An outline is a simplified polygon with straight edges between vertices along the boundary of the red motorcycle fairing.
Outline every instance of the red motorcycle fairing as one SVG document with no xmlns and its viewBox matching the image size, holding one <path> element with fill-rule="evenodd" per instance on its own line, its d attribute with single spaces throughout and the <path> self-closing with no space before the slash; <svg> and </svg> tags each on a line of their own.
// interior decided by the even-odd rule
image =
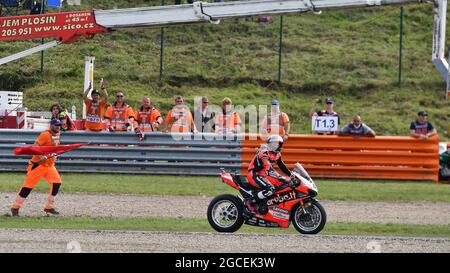
<svg viewBox="0 0 450 273">
<path fill-rule="evenodd" d="M 261 214 L 257 213 L 251 218 L 245 222 L 250 225 L 255 225 L 269 227 L 273 227 L 288 228 L 290 223 L 290 217 L 292 208 L 299 203 L 308 198 L 308 188 L 304 186 L 298 186 L 294 191 L 289 187 L 276 192 L 265 202 L 268 207 L 268 212 L 265 214 Z"/>
<path fill-rule="evenodd" d="M 322 230 L 326 222 L 326 213 L 322 205 L 314 198 L 317 194 L 317 190 L 315 184 L 304 170 L 306 178 L 300 176 L 295 172 L 291 180 L 293 183 L 287 184 L 283 183 L 282 187 L 276 187 L 275 194 L 266 199 L 257 201 L 254 203 L 248 203 L 255 195 L 258 189 L 249 184 L 245 176 L 236 174 L 228 174 L 222 167 L 221 172 L 221 181 L 239 191 L 241 195 L 223 194 L 215 197 L 210 203 L 208 207 L 207 216 L 209 224 L 218 232 L 236 232 L 244 223 L 249 225 L 265 227 L 273 227 L 288 228 L 291 222 L 295 229 L 302 234 L 316 234 Z M 296 185 L 299 183 L 304 184 L 295 187 L 293 190 L 292 185 Z M 302 217 L 302 215 L 308 215 L 308 217 Z"/>
<path fill-rule="evenodd" d="M 221 173 L 221 178 L 223 182 L 229 185 L 237 190 L 241 189 L 239 187 L 233 179 L 232 175 L 228 173 Z"/>
<path fill-rule="evenodd" d="M 288 228 L 290 223 L 290 216 L 292 208 L 301 201 L 308 198 L 308 187 L 300 185 L 294 190 L 289 187 L 287 187 L 276 192 L 265 202 L 268 207 L 268 212 L 265 214 L 256 213 L 250 218 L 245 221 L 247 224 L 256 226 L 273 227 Z M 230 173 L 221 173 L 221 180 L 237 190 L 241 190 Z M 303 195 L 300 195 L 296 192 L 299 192 Z"/>
</svg>

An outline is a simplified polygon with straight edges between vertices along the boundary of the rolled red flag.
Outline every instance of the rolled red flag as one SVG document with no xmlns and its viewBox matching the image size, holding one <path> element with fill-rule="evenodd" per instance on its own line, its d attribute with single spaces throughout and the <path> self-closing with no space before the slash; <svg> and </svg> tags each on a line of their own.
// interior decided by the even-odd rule
<svg viewBox="0 0 450 273">
<path fill-rule="evenodd" d="M 90 143 L 80 143 L 78 144 L 63 145 L 53 146 L 30 146 L 18 147 L 14 149 L 14 155 L 45 155 L 45 156 L 50 154 L 54 155 L 58 155 L 69 151 L 89 144 Z"/>
</svg>

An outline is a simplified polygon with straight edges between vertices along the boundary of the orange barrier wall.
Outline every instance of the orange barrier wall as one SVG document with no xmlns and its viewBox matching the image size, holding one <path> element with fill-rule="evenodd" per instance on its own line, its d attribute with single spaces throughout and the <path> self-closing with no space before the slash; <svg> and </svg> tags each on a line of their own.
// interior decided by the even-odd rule
<svg viewBox="0 0 450 273">
<path fill-rule="evenodd" d="M 284 161 L 291 169 L 296 162 L 301 162 L 312 177 L 333 178 L 391 179 L 408 180 L 427 180 L 438 181 L 439 161 L 438 147 L 439 139 L 436 135 L 427 141 L 410 137 L 399 137 L 385 136 L 356 138 L 344 136 L 312 135 L 291 135 L 284 145 L 282 153 Z M 260 139 L 256 140 L 248 140 L 255 135 L 247 136 L 242 145 L 242 172 L 246 175 L 248 164 L 254 156 L 257 149 L 264 141 Z"/>
</svg>

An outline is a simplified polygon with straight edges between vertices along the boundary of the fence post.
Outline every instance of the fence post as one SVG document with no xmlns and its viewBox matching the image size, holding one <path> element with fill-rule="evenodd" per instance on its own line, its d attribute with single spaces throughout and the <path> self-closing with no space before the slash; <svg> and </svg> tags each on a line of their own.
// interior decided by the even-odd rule
<svg viewBox="0 0 450 273">
<path fill-rule="evenodd" d="M 283 33 L 283 20 L 284 16 L 282 14 L 280 17 L 280 22 L 279 39 L 279 56 L 278 65 L 278 84 L 281 84 L 281 74 L 282 56 L 282 51 Z"/>
<path fill-rule="evenodd" d="M 159 80 L 162 81 L 163 73 L 163 63 L 164 45 L 164 27 L 161 27 L 160 32 L 160 65 Z M 162 6 L 164 6 L 164 0 L 162 0 L 161 3 Z"/>
<path fill-rule="evenodd" d="M 40 66 L 41 74 L 41 80 L 44 81 L 44 50 L 42 50 L 41 53 L 41 68 Z M 44 14 L 45 12 L 45 0 L 42 0 L 41 3 L 41 14 Z M 41 39 L 41 44 L 44 44 L 44 38 Z"/>
<path fill-rule="evenodd" d="M 399 52 L 399 62 L 398 81 L 398 86 L 401 87 L 402 68 L 402 53 L 403 35 L 403 23 L 404 11 L 404 7 L 402 6 L 400 10 L 400 29 Z"/>
</svg>

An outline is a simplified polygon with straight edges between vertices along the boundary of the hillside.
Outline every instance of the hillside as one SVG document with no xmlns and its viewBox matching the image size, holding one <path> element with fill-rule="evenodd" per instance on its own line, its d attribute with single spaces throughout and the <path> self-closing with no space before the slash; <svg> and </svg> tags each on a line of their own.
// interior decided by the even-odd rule
<svg viewBox="0 0 450 273">
<path fill-rule="evenodd" d="M 40 72 L 40 54 L 34 55 L 0 67 L 0 90 L 16 90 L 24 92 L 25 105 L 31 110 L 47 110 L 53 102 L 60 102 L 69 109 L 72 104 L 81 109 L 85 54 L 95 56 L 95 79 L 104 78 L 112 95 L 115 90 L 124 89 L 129 104 L 136 107 L 143 96 L 150 96 L 158 108 L 165 112 L 173 105 L 173 95 L 182 94 L 191 106 L 194 96 L 208 95 L 212 103 L 219 104 L 223 97 L 229 96 L 235 105 L 268 104 L 272 98 L 280 99 L 282 110 L 290 115 L 293 131 L 297 133 L 310 133 L 310 122 L 307 116 L 315 98 L 335 97 L 336 102 L 335 109 L 341 116 L 344 122 L 348 122 L 355 113 L 360 113 L 364 121 L 381 135 L 408 135 L 409 124 L 415 117 L 418 110 L 426 110 L 442 139 L 449 140 L 450 112 L 450 103 L 444 99 L 445 85 L 431 63 L 433 19 L 431 4 L 405 6 L 403 64 L 403 79 L 401 88 L 397 87 L 399 38 L 399 7 L 383 7 L 326 12 L 320 15 L 308 14 L 285 16 L 282 81 L 280 85 L 276 83 L 278 62 L 279 16 L 271 16 L 271 24 L 259 24 L 255 18 L 225 20 L 219 25 L 202 24 L 165 27 L 164 78 L 159 82 L 160 29 L 137 29 L 123 30 L 51 49 L 45 52 L 45 74 L 42 82 Z M 160 1 L 86 0 L 82 7 L 64 7 L 63 10 L 104 9 L 159 5 Z M 0 42 L 0 57 L 23 50 L 41 42 L 40 41 Z"/>
</svg>

